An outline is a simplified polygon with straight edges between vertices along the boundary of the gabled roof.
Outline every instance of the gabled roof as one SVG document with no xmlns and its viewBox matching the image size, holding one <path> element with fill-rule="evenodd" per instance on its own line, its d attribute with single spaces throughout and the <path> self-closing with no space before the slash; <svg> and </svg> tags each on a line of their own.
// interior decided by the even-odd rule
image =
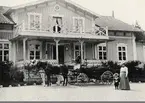
<svg viewBox="0 0 145 103">
<path fill-rule="evenodd" d="M 15 23 L 10 20 L 4 15 L 0 12 L 0 24 L 13 24 Z"/>
<path fill-rule="evenodd" d="M 101 15 L 97 14 L 96 13 L 89 10 L 81 6 L 70 0 L 56 0 L 56 1 L 60 1 L 65 2 L 74 6 L 76 7 L 74 8 L 78 8 L 92 15 L 97 17 Z M 40 0 L 32 2 L 29 3 L 16 6 L 12 7 L 11 10 L 14 10 L 27 7 L 30 6 L 36 5 L 47 2 L 51 1 L 55 1 L 54 0 Z"/>
<path fill-rule="evenodd" d="M 9 10 L 9 7 L 4 6 L 0 6 L 0 24 L 15 24 L 12 19 L 11 19 L 9 15 L 4 15 L 5 12 Z"/>
<path fill-rule="evenodd" d="M 133 25 L 130 25 L 124 22 L 114 18 L 115 17 L 109 16 L 100 16 L 100 17 L 96 19 L 96 25 L 100 26 L 105 27 L 107 26 L 109 30 L 116 31 L 127 31 L 138 32 L 142 32 L 142 30 L 134 27 Z"/>
</svg>

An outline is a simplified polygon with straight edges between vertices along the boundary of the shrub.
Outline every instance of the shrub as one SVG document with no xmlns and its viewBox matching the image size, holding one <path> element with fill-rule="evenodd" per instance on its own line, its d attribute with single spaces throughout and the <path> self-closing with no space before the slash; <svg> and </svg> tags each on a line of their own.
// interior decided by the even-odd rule
<svg viewBox="0 0 145 103">
<path fill-rule="evenodd" d="M 138 78 L 139 76 L 140 74 L 141 76 L 141 71 L 143 70 L 136 67 L 137 66 L 142 62 L 138 61 L 129 61 L 123 64 L 126 64 L 124 65 L 128 67 L 128 72 L 129 72 L 128 76 L 130 79 L 133 78 Z"/>
<path fill-rule="evenodd" d="M 10 75 L 10 69 L 13 64 L 13 63 L 9 61 L 4 61 L 6 62 L 1 61 L 0 64 L 0 84 L 3 85 L 7 85 L 5 86 L 9 85 L 11 80 Z"/>
<path fill-rule="evenodd" d="M 22 69 L 15 66 L 13 66 L 10 70 L 10 74 L 12 81 L 17 82 L 23 82 L 24 76 L 24 75 L 23 71 L 20 70 Z"/>
<path fill-rule="evenodd" d="M 108 68 L 114 73 L 119 73 L 120 71 L 121 66 L 117 63 L 119 62 L 108 61 L 106 62 L 102 62 L 102 66 Z"/>
</svg>

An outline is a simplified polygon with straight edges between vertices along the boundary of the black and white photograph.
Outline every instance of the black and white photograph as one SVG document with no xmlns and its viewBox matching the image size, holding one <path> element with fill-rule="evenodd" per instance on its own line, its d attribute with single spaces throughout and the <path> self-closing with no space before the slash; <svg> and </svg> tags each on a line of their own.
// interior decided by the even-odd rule
<svg viewBox="0 0 145 103">
<path fill-rule="evenodd" d="M 0 101 L 145 101 L 145 0 L 0 0 Z"/>
</svg>

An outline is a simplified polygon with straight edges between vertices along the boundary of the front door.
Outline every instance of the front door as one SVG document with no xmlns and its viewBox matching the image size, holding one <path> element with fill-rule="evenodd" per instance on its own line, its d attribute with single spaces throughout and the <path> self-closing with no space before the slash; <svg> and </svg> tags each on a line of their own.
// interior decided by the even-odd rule
<svg viewBox="0 0 145 103">
<path fill-rule="evenodd" d="M 58 50 L 59 62 L 59 64 L 64 64 L 64 45 L 59 45 Z"/>
</svg>

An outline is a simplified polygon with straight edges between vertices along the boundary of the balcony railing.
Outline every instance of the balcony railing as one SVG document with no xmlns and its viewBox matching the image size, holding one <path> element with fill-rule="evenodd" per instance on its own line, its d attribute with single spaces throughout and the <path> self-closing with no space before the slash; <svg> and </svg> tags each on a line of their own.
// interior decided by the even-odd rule
<svg viewBox="0 0 145 103">
<path fill-rule="evenodd" d="M 0 30 L 0 39 L 9 39 L 7 40 L 12 39 L 13 35 L 13 31 L 11 30 Z"/>
<path fill-rule="evenodd" d="M 70 28 L 65 25 L 62 25 L 58 27 L 59 26 L 55 26 L 51 25 L 52 26 L 48 27 L 48 29 L 44 29 L 45 27 L 43 28 L 42 26 L 42 29 L 31 30 L 25 27 L 29 27 L 25 25 L 24 27 L 24 23 L 20 24 L 15 27 L 14 36 L 15 37 L 19 35 L 22 35 L 21 32 L 42 32 L 49 33 L 54 34 L 52 33 L 57 34 L 67 34 L 65 35 L 70 34 L 71 36 L 71 34 L 75 35 L 73 34 L 80 34 L 78 35 L 85 34 L 89 34 L 95 36 L 104 36 L 104 37 L 108 36 L 108 28 L 106 27 L 95 27 L 92 29 L 88 31 L 85 31 L 84 33 L 84 31 L 80 29 L 79 30 L 73 29 L 77 27 L 72 27 Z"/>
</svg>

